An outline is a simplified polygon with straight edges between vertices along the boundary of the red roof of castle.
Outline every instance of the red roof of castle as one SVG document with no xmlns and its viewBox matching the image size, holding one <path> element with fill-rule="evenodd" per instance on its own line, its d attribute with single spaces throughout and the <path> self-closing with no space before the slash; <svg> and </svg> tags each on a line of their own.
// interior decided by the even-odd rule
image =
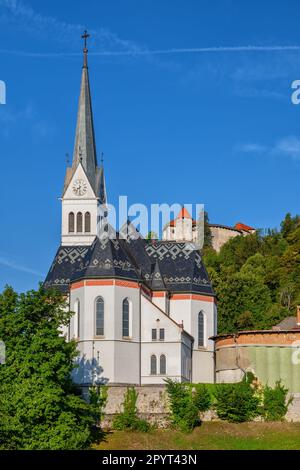
<svg viewBox="0 0 300 470">
<path fill-rule="evenodd" d="M 192 219 L 191 215 L 190 214 L 186 208 L 184 207 L 183 206 L 177 217 L 175 218 L 178 219 L 184 219 L 182 218 Z"/>
<path fill-rule="evenodd" d="M 176 218 L 177 219 L 173 220 L 171 220 L 169 225 L 171 226 L 169 227 L 174 227 L 175 225 L 175 221 L 176 220 L 179 219 L 192 219 L 191 215 L 185 207 L 182 207 L 182 208 Z M 198 223 L 194 220 L 192 220 L 192 225 L 196 225 Z"/>
<path fill-rule="evenodd" d="M 236 223 L 234 227 L 235 229 L 245 231 L 251 231 L 255 230 L 255 229 L 251 227 L 239 222 L 240 223 Z"/>
</svg>

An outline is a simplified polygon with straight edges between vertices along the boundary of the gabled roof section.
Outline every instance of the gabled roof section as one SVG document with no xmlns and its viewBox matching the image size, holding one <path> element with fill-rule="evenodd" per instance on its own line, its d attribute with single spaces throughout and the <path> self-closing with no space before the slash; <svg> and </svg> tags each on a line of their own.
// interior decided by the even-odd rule
<svg viewBox="0 0 300 470">
<path fill-rule="evenodd" d="M 91 246 L 85 260 L 78 269 L 73 272 L 72 281 L 80 279 L 95 278 L 121 278 L 139 281 L 140 277 L 126 252 L 118 239 L 109 237 L 97 237 Z"/>
<path fill-rule="evenodd" d="M 166 290 L 166 288 L 161 271 L 159 261 L 156 259 L 153 272 L 152 274 L 151 285 L 152 290 L 160 290 L 158 291 Z"/>
</svg>

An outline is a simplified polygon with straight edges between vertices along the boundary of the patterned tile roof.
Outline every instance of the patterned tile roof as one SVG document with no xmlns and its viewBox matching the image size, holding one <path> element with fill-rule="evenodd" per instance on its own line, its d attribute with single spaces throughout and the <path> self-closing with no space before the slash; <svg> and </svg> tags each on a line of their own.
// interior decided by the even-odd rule
<svg viewBox="0 0 300 470">
<path fill-rule="evenodd" d="M 214 295 L 211 283 L 200 254 L 193 243 L 186 243 L 155 241 L 149 241 L 141 238 L 124 240 L 119 238 L 102 240 L 97 237 L 91 247 L 60 247 L 56 255 L 45 282 L 45 286 L 56 286 L 66 292 L 71 281 L 87 278 L 121 278 L 140 281 L 144 283 L 153 290 L 167 290 L 171 292 L 192 292 L 210 295 Z"/>
</svg>

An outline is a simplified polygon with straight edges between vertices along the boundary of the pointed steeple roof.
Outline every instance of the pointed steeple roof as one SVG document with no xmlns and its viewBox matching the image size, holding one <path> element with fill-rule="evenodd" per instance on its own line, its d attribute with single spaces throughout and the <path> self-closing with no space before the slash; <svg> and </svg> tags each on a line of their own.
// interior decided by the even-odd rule
<svg viewBox="0 0 300 470">
<path fill-rule="evenodd" d="M 178 215 L 176 218 L 177 219 L 192 219 L 191 215 L 190 214 L 187 209 L 183 206 Z"/>
<path fill-rule="evenodd" d="M 100 166 L 98 174 L 99 174 L 99 182 L 97 186 L 99 187 L 99 200 L 100 204 L 105 205 L 107 205 L 107 199 L 106 186 L 104 173 L 103 158 L 103 154 L 102 152 L 101 161 L 101 166 Z"/>
<path fill-rule="evenodd" d="M 83 51 L 84 53 L 84 60 L 82 69 L 82 73 L 80 93 L 77 118 L 77 123 L 73 159 L 72 168 L 74 173 L 80 162 L 81 163 L 93 188 L 95 189 L 95 180 L 97 164 L 96 149 L 93 119 L 88 68 L 87 55 L 89 50 L 85 47 Z"/>
</svg>

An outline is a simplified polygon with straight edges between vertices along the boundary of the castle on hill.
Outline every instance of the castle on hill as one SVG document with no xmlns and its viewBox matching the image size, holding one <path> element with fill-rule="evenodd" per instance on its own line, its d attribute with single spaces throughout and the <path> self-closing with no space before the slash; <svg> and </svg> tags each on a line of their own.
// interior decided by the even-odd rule
<svg viewBox="0 0 300 470">
<path fill-rule="evenodd" d="M 184 206 L 175 219 L 172 220 L 165 225 L 163 231 L 162 240 L 192 242 L 197 243 L 199 239 L 199 225 L 196 220 L 194 220 L 186 208 Z M 222 246 L 231 239 L 240 236 L 246 236 L 250 234 L 255 233 L 255 229 L 242 223 L 236 223 L 233 227 L 217 224 L 209 224 L 212 238 L 212 246 L 218 253 Z"/>
</svg>

